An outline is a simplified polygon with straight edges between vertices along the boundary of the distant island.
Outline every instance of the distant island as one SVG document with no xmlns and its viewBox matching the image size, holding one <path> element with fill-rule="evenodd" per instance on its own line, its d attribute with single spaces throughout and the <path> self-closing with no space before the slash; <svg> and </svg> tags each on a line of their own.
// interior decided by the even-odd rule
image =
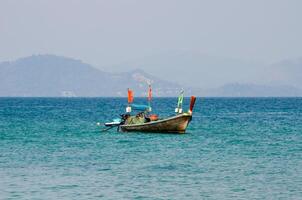
<svg viewBox="0 0 302 200">
<path fill-rule="evenodd" d="M 197 96 L 237 97 L 270 96 L 302 96 L 302 90 L 294 86 L 286 85 L 280 85 L 272 86 L 241 83 L 229 83 L 217 88 L 210 89 L 191 87 L 185 87 L 170 80 L 163 80 L 157 77 L 147 73 L 139 69 L 132 70 L 125 72 L 117 73 L 102 71 L 94 67 L 79 60 L 53 55 L 34 55 L 28 57 L 22 58 L 12 62 L 4 62 L 0 63 L 0 96 L 3 97 L 122 97 L 126 96 L 126 88 L 132 88 L 135 92 L 135 96 L 146 96 L 146 91 L 148 84 L 152 84 L 154 96 L 162 97 L 177 96 L 181 89 L 185 89 L 187 95 L 193 94 Z"/>
</svg>

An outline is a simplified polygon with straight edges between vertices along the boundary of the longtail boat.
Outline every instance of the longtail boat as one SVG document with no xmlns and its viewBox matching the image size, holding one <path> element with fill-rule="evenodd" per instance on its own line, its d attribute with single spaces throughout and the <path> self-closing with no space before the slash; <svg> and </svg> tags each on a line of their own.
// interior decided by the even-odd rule
<svg viewBox="0 0 302 200">
<path fill-rule="evenodd" d="M 133 124 L 127 125 L 129 124 L 120 125 L 119 127 L 121 131 L 126 132 L 148 132 L 169 133 L 185 133 L 186 129 L 190 122 L 192 118 L 192 114 L 188 113 L 183 113 L 174 116 L 154 121 L 147 122 L 140 124 Z"/>
<path fill-rule="evenodd" d="M 116 119 L 111 122 L 105 123 L 105 126 L 108 126 L 110 128 L 117 126 L 119 131 L 126 132 L 141 132 L 172 133 L 185 133 L 187 128 L 189 124 L 192 119 L 193 108 L 195 103 L 196 97 L 192 96 L 191 99 L 190 106 L 188 112 L 183 112 L 182 106 L 184 94 L 183 90 L 178 98 L 177 108 L 175 110 L 176 114 L 172 116 L 165 118 L 158 118 L 158 116 L 154 114 L 150 114 L 151 110 L 151 103 L 152 93 L 151 86 L 149 86 L 148 99 L 149 105 L 139 105 L 133 104 L 133 91 L 128 88 L 128 105 L 126 108 L 126 114 L 121 115 L 121 119 Z M 131 115 L 132 110 L 136 110 L 140 111 L 135 115 Z"/>
</svg>

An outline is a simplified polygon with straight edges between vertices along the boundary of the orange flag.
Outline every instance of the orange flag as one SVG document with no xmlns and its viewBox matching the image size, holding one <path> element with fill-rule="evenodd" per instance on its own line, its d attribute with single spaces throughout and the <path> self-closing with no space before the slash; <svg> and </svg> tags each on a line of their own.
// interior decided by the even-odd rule
<svg viewBox="0 0 302 200">
<path fill-rule="evenodd" d="M 133 91 L 128 88 L 128 103 L 132 103 L 134 98 L 133 95 Z"/>
</svg>

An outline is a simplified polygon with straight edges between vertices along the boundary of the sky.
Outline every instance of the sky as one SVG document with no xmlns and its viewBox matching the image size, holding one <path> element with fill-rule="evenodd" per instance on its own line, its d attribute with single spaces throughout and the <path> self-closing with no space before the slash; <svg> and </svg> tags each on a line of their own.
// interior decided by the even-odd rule
<svg viewBox="0 0 302 200">
<path fill-rule="evenodd" d="M 108 1 L 94 0 L 0 0 L 0 61 L 12 60 L 35 54 L 53 54 L 80 59 L 101 69 L 114 68 L 123 64 L 156 56 L 170 54 L 174 52 L 197 52 L 201 54 L 250 62 L 273 63 L 284 59 L 302 57 L 302 51 L 302 0 L 185 0 L 112 0 Z M 228 68 L 223 66 L 218 70 L 228 72 Z M 149 67 L 142 65 L 142 69 Z"/>
</svg>

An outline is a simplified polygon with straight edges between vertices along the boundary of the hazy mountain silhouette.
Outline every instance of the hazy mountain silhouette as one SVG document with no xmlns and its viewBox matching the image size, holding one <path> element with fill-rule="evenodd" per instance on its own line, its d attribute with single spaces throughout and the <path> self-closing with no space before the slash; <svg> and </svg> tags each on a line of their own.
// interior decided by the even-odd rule
<svg viewBox="0 0 302 200">
<path fill-rule="evenodd" d="M 126 96 L 126 88 L 132 88 L 135 92 L 135 96 L 145 96 L 147 90 L 148 84 L 152 84 L 154 96 L 177 96 L 182 88 L 182 86 L 176 83 L 160 79 L 141 70 L 135 69 L 127 72 L 113 73 L 106 72 L 95 68 L 90 65 L 74 59 L 51 55 L 37 55 L 19 59 L 13 62 L 4 62 L 0 63 L 0 96 L 46 96 L 44 97 L 54 96 Z M 302 61 L 288 62 L 273 65 L 275 76 L 271 72 L 266 73 L 272 78 L 267 80 L 268 84 L 246 84 L 248 83 L 224 84 L 223 86 L 210 89 L 195 87 L 185 87 L 186 95 L 209 96 L 302 96 L 301 88 L 297 87 L 301 84 L 301 67 Z M 166 79 L 174 80 L 173 75 L 165 75 Z M 198 75 L 202 78 L 207 75 Z"/>
<path fill-rule="evenodd" d="M 14 62 L 4 62 L 0 64 L 0 96 L 125 96 L 127 87 L 133 88 L 138 96 L 142 95 L 146 92 L 149 81 L 153 85 L 155 94 L 162 96 L 172 96 L 177 94 L 181 88 L 178 84 L 168 82 L 149 75 L 140 70 L 133 70 L 129 72 L 117 73 L 108 73 L 97 69 L 89 65 L 78 60 L 51 55 L 37 55 L 19 59 Z"/>
<path fill-rule="evenodd" d="M 269 66 L 267 70 L 268 74 L 269 79 L 268 77 L 269 84 L 274 85 L 278 85 L 282 84 L 291 85 L 298 88 L 302 89 L 302 58 L 297 58 L 299 59 L 295 59 L 289 60 L 289 59 L 278 62 L 273 64 Z"/>
<path fill-rule="evenodd" d="M 193 51 L 174 51 L 142 58 L 111 66 L 104 67 L 105 70 L 115 72 L 127 69 L 144 68 L 148 73 L 155 74 L 160 78 L 163 79 L 168 76 L 172 80 L 190 87 L 214 88 L 230 82 L 242 82 L 246 83 L 254 81 L 258 78 L 258 74 L 259 68 L 262 68 L 262 64 L 235 59 L 231 58 L 227 58 L 209 55 Z"/>
</svg>

